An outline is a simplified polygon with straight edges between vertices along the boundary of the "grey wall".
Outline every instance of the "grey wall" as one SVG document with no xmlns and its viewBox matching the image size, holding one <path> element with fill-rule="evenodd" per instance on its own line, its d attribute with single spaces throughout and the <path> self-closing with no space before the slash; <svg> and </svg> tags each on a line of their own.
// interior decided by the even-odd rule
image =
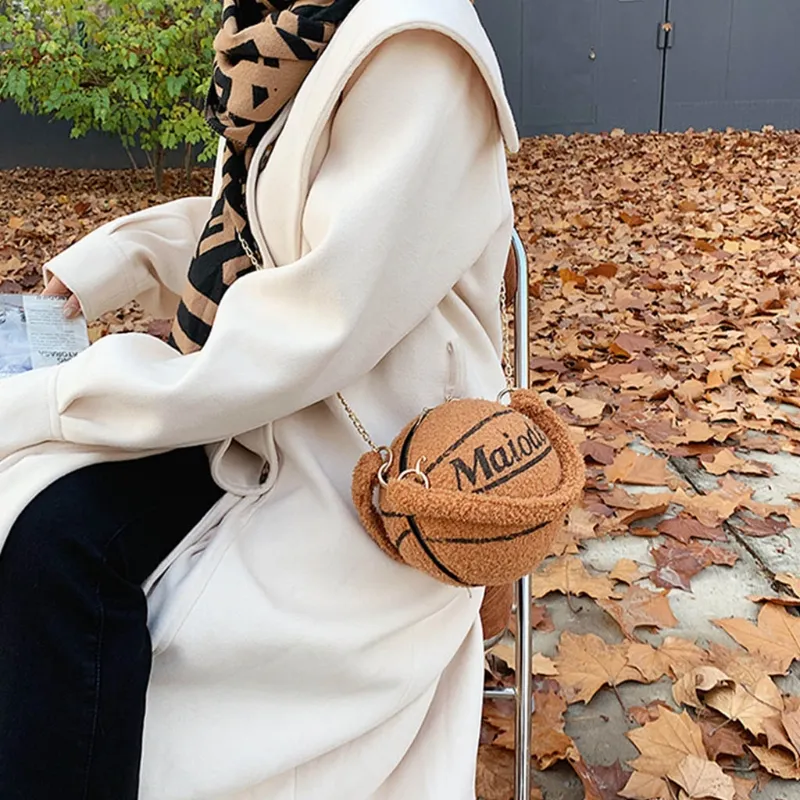
<svg viewBox="0 0 800 800">
<path fill-rule="evenodd" d="M 800 0 L 477 0 L 477 8 L 498 52 L 508 91 L 522 134 L 593 132 L 622 128 L 630 132 L 737 127 L 758 129 L 767 123 L 781 129 L 800 129 Z M 80 140 L 69 140 L 69 125 L 21 115 L 11 103 L 0 103 L 0 168 L 24 166 L 111 168 L 131 165 L 123 147 L 111 137 L 92 135 Z M 667 49 L 658 48 L 658 29 L 667 20 L 674 29 Z M 180 164 L 178 155 L 170 163 Z"/>
<path fill-rule="evenodd" d="M 522 134 L 594 132 L 623 128 L 630 132 L 737 127 L 757 129 L 768 123 L 779 128 L 800 128 L 800 49 L 795 42 L 800 32 L 800 2 L 796 0 L 477 0 L 477 7 L 497 49 Z M 672 32 L 659 50 L 659 26 L 671 22 Z"/>
<path fill-rule="evenodd" d="M 666 58 L 664 109 L 664 126 L 666 130 L 703 129 L 710 127 L 759 128 L 768 123 L 780 129 L 800 128 L 800 2 L 796 0 L 670 0 L 670 15 L 675 25 L 674 43 Z"/>
<path fill-rule="evenodd" d="M 15 104 L 8 102 L 0 102 L 0 169 L 34 166 L 38 167 L 83 168 L 130 168 L 130 159 L 119 140 L 110 136 L 94 133 L 80 139 L 70 139 L 70 125 L 62 121 L 51 121 L 45 118 L 21 114 Z M 168 164 L 176 166 L 181 164 L 181 154 L 169 155 Z M 144 154 L 137 151 L 134 156 L 140 166 L 147 166 Z"/>
</svg>

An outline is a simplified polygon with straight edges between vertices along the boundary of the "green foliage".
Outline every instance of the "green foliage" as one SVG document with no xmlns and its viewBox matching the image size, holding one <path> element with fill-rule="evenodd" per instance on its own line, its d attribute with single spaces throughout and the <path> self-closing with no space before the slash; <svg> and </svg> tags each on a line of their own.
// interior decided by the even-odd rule
<svg viewBox="0 0 800 800">
<path fill-rule="evenodd" d="M 138 145 L 150 154 L 159 181 L 164 150 L 203 143 L 203 159 L 212 158 L 217 140 L 205 123 L 202 110 L 210 81 L 214 36 L 219 26 L 221 0 L 7 0 L 0 4 L 0 54 L 0 99 L 14 100 L 25 113 L 46 114 L 72 122 L 72 136 L 77 138 L 93 130 L 116 134 L 128 148 Z"/>
</svg>

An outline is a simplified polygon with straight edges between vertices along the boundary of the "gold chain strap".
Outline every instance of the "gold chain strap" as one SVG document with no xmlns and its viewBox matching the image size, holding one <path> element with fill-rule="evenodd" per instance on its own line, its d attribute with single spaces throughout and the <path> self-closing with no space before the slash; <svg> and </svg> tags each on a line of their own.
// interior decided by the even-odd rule
<svg viewBox="0 0 800 800">
<path fill-rule="evenodd" d="M 506 304 L 507 298 L 505 281 L 501 281 L 500 290 L 500 305 L 503 340 L 503 366 L 508 390 L 514 388 L 514 366 L 511 358 L 510 319 Z M 370 449 L 378 453 L 384 454 L 385 449 L 376 445 L 366 428 L 356 413 L 344 398 L 341 392 L 337 392 L 336 396 L 346 413 L 350 421 L 358 433 Z M 237 237 L 246 255 L 257 270 L 263 269 L 263 261 L 252 249 L 237 229 Z"/>
<path fill-rule="evenodd" d="M 260 256 L 253 251 L 238 229 L 237 228 L 236 235 L 245 253 L 253 265 L 258 270 L 263 269 L 263 262 Z"/>
<path fill-rule="evenodd" d="M 510 332 L 511 321 L 507 306 L 507 294 L 505 280 L 502 280 L 500 290 L 500 303 L 503 347 L 503 368 L 506 381 L 506 387 L 510 390 L 515 387 L 515 369 L 512 357 L 512 352 Z"/>
<path fill-rule="evenodd" d="M 381 448 L 378 447 L 371 438 L 368 432 L 361 421 L 339 391 L 336 396 L 346 412 L 352 424 L 370 449 L 376 452 L 381 452 Z"/>
</svg>

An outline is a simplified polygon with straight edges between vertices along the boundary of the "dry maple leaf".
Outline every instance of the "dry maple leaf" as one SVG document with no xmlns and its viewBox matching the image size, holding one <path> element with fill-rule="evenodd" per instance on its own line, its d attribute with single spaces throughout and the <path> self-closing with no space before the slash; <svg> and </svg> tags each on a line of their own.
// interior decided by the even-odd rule
<svg viewBox="0 0 800 800">
<path fill-rule="evenodd" d="M 649 577 L 655 585 L 664 588 L 680 588 L 688 592 L 691 588 L 691 578 L 703 570 L 708 565 L 688 548 L 673 543 L 659 546 L 650 550 L 656 563 L 657 569 L 651 572 Z"/>
<path fill-rule="evenodd" d="M 584 440 L 579 446 L 579 450 L 585 458 L 590 459 L 601 465 L 609 465 L 613 463 L 616 452 L 614 448 L 607 444 L 594 440 Z"/>
<path fill-rule="evenodd" d="M 789 587 L 796 596 L 800 598 L 800 577 L 791 575 L 786 573 L 781 573 L 776 576 L 776 580 L 782 584 Z"/>
<path fill-rule="evenodd" d="M 731 648 L 725 647 L 717 643 L 711 643 L 709 647 L 709 662 L 728 674 L 734 681 L 746 686 L 753 686 L 765 675 L 781 675 L 785 673 L 776 657 L 769 654 L 744 652 L 738 647 Z"/>
<path fill-rule="evenodd" d="M 552 560 L 534 574 L 532 578 L 532 597 L 541 598 L 552 592 L 558 592 L 568 595 L 586 595 L 596 599 L 614 597 L 614 582 L 607 574 L 593 575 L 588 572 L 580 559 L 573 557 L 565 557 Z"/>
<path fill-rule="evenodd" d="M 616 456 L 612 464 L 605 468 L 605 472 L 608 482 L 638 485 L 666 486 L 670 477 L 667 471 L 667 461 L 659 457 L 638 453 L 630 449 L 624 449 Z"/>
<path fill-rule="evenodd" d="M 594 399 L 574 396 L 565 399 L 564 402 L 570 409 L 575 416 L 583 420 L 599 420 L 601 418 L 606 405 L 605 401 Z"/>
<path fill-rule="evenodd" d="M 766 733 L 764 725 L 766 719 L 781 713 L 783 709 L 783 703 L 780 691 L 769 676 L 763 676 L 754 686 L 748 687 L 738 684 L 732 687 L 725 686 L 713 689 L 705 697 L 705 704 L 717 710 L 729 719 L 740 722 L 747 730 L 757 736 Z"/>
<path fill-rule="evenodd" d="M 538 652 L 533 655 L 531 662 L 532 674 L 544 677 L 553 677 L 557 676 L 558 672 L 556 665 L 551 659 Z M 491 651 L 492 655 L 498 658 L 506 664 L 510 669 L 514 669 L 516 661 L 515 658 L 515 647 L 504 642 L 494 646 Z"/>
<path fill-rule="evenodd" d="M 610 645 L 594 634 L 579 636 L 566 631 L 561 634 L 556 662 L 559 674 L 558 680 L 568 703 L 581 702 L 588 703 L 601 688 L 606 685 L 615 686 L 627 680 L 637 680 L 640 674 L 628 665 L 626 644 Z"/>
<path fill-rule="evenodd" d="M 533 729 L 536 733 L 532 740 L 532 755 L 534 766 L 539 770 L 546 770 L 556 762 L 567 759 L 580 758 L 573 741 L 565 732 L 564 714 L 568 706 L 563 697 L 553 691 L 534 692 L 534 711 L 532 723 Z"/>
<path fill-rule="evenodd" d="M 724 717 L 711 709 L 703 709 L 697 721 L 703 733 L 703 742 L 709 757 L 712 761 L 717 760 L 719 756 L 741 757 L 745 754 L 744 745 L 749 742 L 749 738 L 740 726 L 733 725 Z"/>
<path fill-rule="evenodd" d="M 576 760 L 571 760 L 570 764 L 580 779 L 584 790 L 584 800 L 617 800 L 619 791 L 626 785 L 631 773 L 623 768 L 618 760 L 611 765 L 605 766 L 588 764 L 581 758 Z"/>
<path fill-rule="evenodd" d="M 774 519 L 770 517 L 760 517 L 747 513 L 741 512 L 738 516 L 733 518 L 731 522 L 739 533 L 756 538 L 761 538 L 773 536 L 783 533 L 788 528 L 788 523 L 783 521 Z"/>
<path fill-rule="evenodd" d="M 705 662 L 708 655 L 706 651 L 689 641 L 668 636 L 659 648 L 640 642 L 630 642 L 627 653 L 628 665 L 640 673 L 640 682 L 649 683 L 655 682 L 665 675 L 670 675 L 675 679 L 682 677 L 685 673 Z"/>
<path fill-rule="evenodd" d="M 674 518 L 662 521 L 657 527 L 658 531 L 687 545 L 692 539 L 699 539 L 715 541 L 727 541 L 727 536 L 721 526 L 705 526 L 697 520 L 686 514 L 681 514 Z"/>
<path fill-rule="evenodd" d="M 699 708 L 703 705 L 697 694 L 698 691 L 708 692 L 718 686 L 733 683 L 732 679 L 720 669 L 707 665 L 698 667 L 684 674 L 673 686 L 672 691 L 673 697 L 678 704 Z"/>
<path fill-rule="evenodd" d="M 748 595 L 747 599 L 755 603 L 770 603 L 786 607 L 800 607 L 800 598 L 786 595 Z"/>
<path fill-rule="evenodd" d="M 800 764 L 800 755 L 797 749 L 790 739 L 784 726 L 782 719 L 786 712 L 783 712 L 779 717 L 778 715 L 764 719 L 763 732 L 766 737 L 768 749 L 773 749 L 780 747 L 790 752 L 796 761 Z"/>
<path fill-rule="evenodd" d="M 667 777 L 685 790 L 690 798 L 707 798 L 715 800 L 734 800 L 735 790 L 732 778 L 724 773 L 719 765 L 705 758 L 690 754 L 683 759 L 680 764 L 670 770 Z"/>
<path fill-rule="evenodd" d="M 781 716 L 781 720 L 788 737 L 798 755 L 798 759 L 800 759 L 800 710 L 788 711 L 784 710 Z"/>
<path fill-rule="evenodd" d="M 707 662 L 709 658 L 708 652 L 691 641 L 677 637 L 667 637 L 658 649 L 659 656 L 665 661 L 672 676 L 677 679 L 690 670 Z"/>
<path fill-rule="evenodd" d="M 656 720 L 625 734 L 642 754 L 629 764 L 638 772 L 661 778 L 666 777 L 669 772 L 680 765 L 686 756 L 691 755 L 707 760 L 700 728 L 686 712 L 678 714 L 664 708 Z"/>
<path fill-rule="evenodd" d="M 780 664 L 782 673 L 788 669 L 794 659 L 800 659 L 800 618 L 790 615 L 784 608 L 769 604 L 763 607 L 758 616 L 757 626 L 747 620 L 734 618 L 722 620 L 714 620 L 715 624 L 723 629 L 736 641 L 751 653 L 756 653 Z"/>
<path fill-rule="evenodd" d="M 706 526 L 713 527 L 726 520 L 742 505 L 747 501 L 754 490 L 746 486 L 735 493 L 730 485 L 727 491 L 722 489 L 705 494 L 688 495 L 683 489 L 677 489 L 673 497 L 673 501 L 684 508 L 686 512 Z"/>
<path fill-rule="evenodd" d="M 676 627 L 678 622 L 671 610 L 667 592 L 659 593 L 652 592 L 637 586 L 630 586 L 620 599 L 606 598 L 596 598 L 597 604 L 613 617 L 628 638 L 635 639 L 634 630 L 639 627 L 668 628 Z"/>
<path fill-rule="evenodd" d="M 734 775 L 732 777 L 736 793 L 735 792 L 734 800 L 751 800 L 751 794 L 757 783 L 755 780 L 751 780 Z"/>
<path fill-rule="evenodd" d="M 614 567 L 610 573 L 610 577 L 614 580 L 626 583 L 630 585 L 647 576 L 647 573 L 635 562 L 629 559 L 624 558 L 617 561 Z"/>
<path fill-rule="evenodd" d="M 479 749 L 476 776 L 476 794 L 482 800 L 512 800 L 514 793 L 514 755 L 506 749 L 486 745 L 482 745 Z"/>
<path fill-rule="evenodd" d="M 628 782 L 623 789 L 619 791 L 619 796 L 631 800 L 673 800 L 673 796 L 666 782 L 663 778 L 639 772 L 633 772 Z"/>
<path fill-rule="evenodd" d="M 758 746 L 750 746 L 749 749 L 756 757 L 764 769 L 771 774 L 786 780 L 800 781 L 800 766 L 796 761 L 792 754 L 781 748 L 774 749 Z"/>
<path fill-rule="evenodd" d="M 719 476 L 729 472 L 765 476 L 773 475 L 774 471 L 768 464 L 752 462 L 739 458 L 731 449 L 723 449 L 712 458 L 700 457 L 700 462 L 708 473 Z"/>
</svg>

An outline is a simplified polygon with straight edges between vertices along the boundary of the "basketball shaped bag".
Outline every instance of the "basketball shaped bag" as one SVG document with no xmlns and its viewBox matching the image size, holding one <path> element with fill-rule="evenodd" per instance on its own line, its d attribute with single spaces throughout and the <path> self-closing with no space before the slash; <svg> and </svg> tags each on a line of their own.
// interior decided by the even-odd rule
<svg viewBox="0 0 800 800">
<path fill-rule="evenodd" d="M 571 442 L 566 425 L 532 390 L 509 390 L 510 404 L 479 399 L 452 400 L 424 413 L 407 426 L 388 448 L 375 448 L 363 456 L 354 470 L 353 501 L 366 531 L 387 554 L 446 583 L 464 586 L 494 586 L 508 584 L 529 573 L 543 560 L 564 522 L 565 515 L 580 497 L 584 482 L 583 458 Z"/>
</svg>

